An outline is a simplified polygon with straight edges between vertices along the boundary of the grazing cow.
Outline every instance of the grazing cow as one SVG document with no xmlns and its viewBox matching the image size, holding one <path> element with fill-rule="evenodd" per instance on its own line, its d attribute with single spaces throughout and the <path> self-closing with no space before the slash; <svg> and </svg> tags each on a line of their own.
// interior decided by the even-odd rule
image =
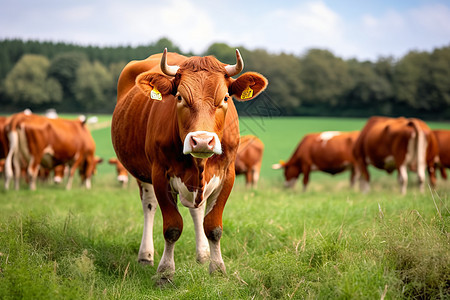
<svg viewBox="0 0 450 300">
<path fill-rule="evenodd" d="M 436 180 L 434 166 L 438 159 L 438 148 L 436 139 L 429 128 L 423 121 L 414 118 L 408 119 L 402 117 L 398 118 L 393 118 L 374 116 L 368 120 L 355 144 L 354 153 L 358 170 L 361 175 L 360 189 L 364 192 L 368 192 L 370 176 L 368 170 L 368 165 L 370 164 L 389 173 L 397 170 L 402 194 L 406 194 L 407 182 L 408 181 L 407 170 L 409 168 L 413 171 L 417 172 L 421 191 L 424 191 L 425 171 L 426 167 L 430 176 L 430 183 L 434 186 Z"/>
<path fill-rule="evenodd" d="M 121 182 L 122 188 L 126 188 L 126 187 L 128 183 L 128 172 L 120 161 L 116 158 L 110 158 L 108 162 L 110 163 L 108 164 L 115 165 L 116 167 L 117 175 L 117 179 L 120 184 Z"/>
<path fill-rule="evenodd" d="M 433 130 L 433 132 L 436 138 L 438 144 L 439 152 L 439 157 L 440 161 L 438 165 L 441 175 L 444 179 L 447 179 L 447 174 L 445 169 L 450 167 L 450 130 L 446 130 L 440 129 L 442 130 Z"/>
<path fill-rule="evenodd" d="M 265 89 L 267 81 L 261 74 L 250 72 L 241 75 L 236 79 L 231 77 L 240 73 L 243 68 L 243 60 L 236 49 L 237 65 L 225 65 L 212 56 L 202 57 L 187 57 L 174 53 L 167 53 L 167 48 L 163 54 L 155 54 L 144 60 L 130 62 L 124 69 L 119 77 L 117 102 L 111 125 L 113 145 L 118 158 L 129 172 L 138 180 L 142 205 L 144 212 L 144 230 L 137 260 L 144 264 L 153 264 L 154 259 L 153 234 L 153 220 L 157 204 L 159 204 L 163 218 L 164 250 L 157 271 L 160 276 L 159 283 L 164 283 L 171 279 L 175 270 L 174 255 L 174 247 L 183 230 L 183 221 L 177 207 L 177 194 L 182 204 L 189 208 L 195 226 L 197 261 L 202 262 L 207 260 L 210 252 L 209 272 L 226 272 L 220 249 L 220 240 L 222 233 L 222 213 L 235 179 L 235 160 L 239 142 L 239 126 L 237 113 L 231 96 L 244 101 L 252 99 Z"/>
<path fill-rule="evenodd" d="M 236 175 L 245 174 L 247 187 L 255 187 L 259 179 L 260 171 L 263 157 L 264 145 L 262 141 L 256 137 L 251 135 L 241 136 L 239 147 L 237 153 L 235 165 L 235 171 Z"/>
<path fill-rule="evenodd" d="M 309 181 L 310 171 L 319 170 L 334 175 L 350 168 L 351 173 L 350 182 L 352 187 L 355 180 L 354 159 L 352 151 L 355 142 L 359 135 L 359 131 L 348 132 L 330 131 L 326 132 L 307 134 L 300 142 L 290 159 L 285 163 L 276 164 L 271 167 L 274 169 L 279 169 L 284 168 L 285 184 L 286 187 L 294 187 L 300 174 L 303 173 L 303 191 L 306 191 L 307 185 Z"/>
<path fill-rule="evenodd" d="M 19 189 L 20 160 L 26 160 L 27 172 L 30 179 L 29 185 L 32 190 L 36 189 L 36 180 L 40 166 L 51 169 L 58 165 L 68 163 L 71 167 L 69 174 L 69 178 L 66 188 L 70 189 L 72 185 L 73 176 L 77 167 L 84 163 L 85 165 L 84 180 L 87 188 L 91 187 L 90 181 L 95 165 L 95 160 L 94 156 L 95 148 L 95 144 L 89 131 L 85 126 L 85 118 L 81 116 L 78 120 L 52 119 L 41 116 L 25 112 L 16 114 L 12 116 L 8 131 L 8 135 L 10 146 L 9 152 L 6 161 L 5 171 L 6 175 L 5 188 L 9 189 L 9 183 L 13 176 L 12 168 L 14 165 L 15 188 Z"/>
</svg>

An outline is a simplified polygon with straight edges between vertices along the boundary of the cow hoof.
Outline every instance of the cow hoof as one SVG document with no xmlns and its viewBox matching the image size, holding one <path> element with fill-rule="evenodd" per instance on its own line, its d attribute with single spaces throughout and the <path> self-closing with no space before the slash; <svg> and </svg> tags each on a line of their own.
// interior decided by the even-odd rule
<svg viewBox="0 0 450 300">
<path fill-rule="evenodd" d="M 143 259 L 139 259 L 138 261 L 141 265 L 148 266 L 146 265 L 153 266 L 154 266 L 154 262 L 153 260 Z"/>
<path fill-rule="evenodd" d="M 212 275 L 226 275 L 226 271 L 225 266 L 222 262 L 212 262 L 212 260 L 209 266 L 209 273 Z"/>
<path fill-rule="evenodd" d="M 160 288 L 166 288 L 174 285 L 174 284 L 171 278 L 161 277 L 156 282 L 156 286 Z"/>
</svg>

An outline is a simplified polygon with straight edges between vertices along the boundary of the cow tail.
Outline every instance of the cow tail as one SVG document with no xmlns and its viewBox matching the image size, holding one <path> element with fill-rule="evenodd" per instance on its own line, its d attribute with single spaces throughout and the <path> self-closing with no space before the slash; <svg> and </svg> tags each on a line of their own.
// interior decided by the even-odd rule
<svg viewBox="0 0 450 300">
<path fill-rule="evenodd" d="M 416 132 L 416 152 L 417 158 L 416 156 L 417 162 L 416 160 L 417 166 L 417 173 L 421 181 L 425 179 L 426 159 L 426 153 L 427 145 L 425 137 L 425 134 L 417 120 L 412 120 L 412 123 L 414 128 Z"/>
<path fill-rule="evenodd" d="M 12 163 L 13 155 L 17 155 L 19 150 L 19 138 L 17 130 L 15 130 L 11 129 L 7 134 L 9 142 L 9 151 L 5 161 L 5 171 L 6 181 L 8 184 L 14 174 L 13 175 L 13 170 Z"/>
</svg>

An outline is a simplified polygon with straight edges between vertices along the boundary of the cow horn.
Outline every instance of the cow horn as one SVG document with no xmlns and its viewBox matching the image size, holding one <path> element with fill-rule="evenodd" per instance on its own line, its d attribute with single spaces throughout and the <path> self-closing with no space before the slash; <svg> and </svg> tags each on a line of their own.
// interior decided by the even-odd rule
<svg viewBox="0 0 450 300">
<path fill-rule="evenodd" d="M 228 75 L 229 76 L 231 77 L 238 74 L 242 71 L 244 67 L 244 63 L 242 58 L 238 49 L 236 49 L 236 57 L 237 63 L 234 65 L 229 65 L 225 66 L 226 71 Z"/>
<path fill-rule="evenodd" d="M 165 49 L 162 56 L 160 65 L 162 72 L 166 75 L 171 76 L 175 76 L 179 68 L 180 67 L 176 65 L 172 66 L 167 64 L 167 48 L 165 48 Z"/>
</svg>

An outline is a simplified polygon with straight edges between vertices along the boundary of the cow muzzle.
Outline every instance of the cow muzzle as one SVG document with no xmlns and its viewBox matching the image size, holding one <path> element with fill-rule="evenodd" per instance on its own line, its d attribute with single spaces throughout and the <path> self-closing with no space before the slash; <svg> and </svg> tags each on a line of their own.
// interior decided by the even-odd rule
<svg viewBox="0 0 450 300">
<path fill-rule="evenodd" d="M 222 150 L 220 141 L 217 134 L 215 133 L 204 131 L 195 131 L 187 134 L 185 138 L 184 143 L 183 154 L 190 154 L 194 157 L 199 158 L 206 158 L 210 157 L 215 154 L 222 154 Z"/>
</svg>

